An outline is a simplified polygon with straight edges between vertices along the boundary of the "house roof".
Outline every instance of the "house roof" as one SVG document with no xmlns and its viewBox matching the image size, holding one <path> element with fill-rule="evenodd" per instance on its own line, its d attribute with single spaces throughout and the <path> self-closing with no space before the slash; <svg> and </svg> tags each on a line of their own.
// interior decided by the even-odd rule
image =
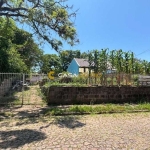
<svg viewBox="0 0 150 150">
<path fill-rule="evenodd" d="M 89 67 L 89 63 L 87 59 L 75 58 L 74 58 L 79 67 Z"/>
<path fill-rule="evenodd" d="M 89 63 L 87 59 L 78 58 L 74 58 L 79 67 L 87 67 L 88 68 L 89 67 Z M 112 68 L 112 66 L 110 62 L 107 62 L 107 69 L 117 70 L 114 68 Z M 94 66 L 94 63 L 91 64 Z"/>
</svg>

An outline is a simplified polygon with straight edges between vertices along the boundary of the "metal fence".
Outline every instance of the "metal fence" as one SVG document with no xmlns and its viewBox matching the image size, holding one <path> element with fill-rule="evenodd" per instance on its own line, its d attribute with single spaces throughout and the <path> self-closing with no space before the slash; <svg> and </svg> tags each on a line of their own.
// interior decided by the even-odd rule
<svg viewBox="0 0 150 150">
<path fill-rule="evenodd" d="M 138 84 L 138 75 L 129 74 L 123 73 L 112 73 L 104 74 L 100 73 L 102 74 L 96 74 L 96 75 L 94 74 L 89 77 L 88 78 L 87 83 L 93 85 L 95 84 L 105 86 L 116 86 L 129 85 L 133 85 L 137 86 Z"/>
<path fill-rule="evenodd" d="M 66 83 L 70 84 L 74 83 L 78 85 L 78 84 L 82 85 L 80 84 L 95 86 L 95 85 L 102 86 L 136 86 L 150 86 L 150 76 L 148 75 L 133 74 L 121 73 L 114 72 L 112 73 L 100 73 L 94 74 L 96 73 L 91 73 L 90 75 L 87 73 L 82 73 L 75 77 L 70 76 L 65 74 L 65 76 L 63 76 L 60 78 L 58 78 L 58 77 L 53 80 L 54 82 L 57 81 L 59 83 Z"/>
<path fill-rule="evenodd" d="M 13 104 L 24 105 L 22 104 L 26 105 L 29 104 L 38 103 L 37 98 L 41 99 L 38 97 L 40 94 L 38 83 L 43 80 L 41 79 L 47 78 L 47 75 L 43 74 L 31 74 L 13 73 L 0 73 L 0 105 L 9 105 Z M 42 102 L 41 100 L 40 102 Z"/>
<path fill-rule="evenodd" d="M 13 104 L 22 105 L 28 105 L 40 103 L 41 104 L 43 103 L 41 98 L 42 94 L 40 91 L 40 88 L 38 83 L 44 79 L 48 79 L 49 83 L 49 84 L 53 84 L 52 82 L 54 81 L 50 80 L 49 80 L 47 75 L 43 74 L 32 74 L 12 73 L 0 73 L 0 105 L 9 105 Z M 72 84 L 72 82 L 76 84 L 76 86 L 80 84 L 90 85 L 90 86 L 94 85 L 103 86 L 121 86 L 125 85 L 138 86 L 150 86 L 150 76 L 140 75 L 134 74 L 116 73 L 102 74 L 98 73 L 100 74 L 91 74 L 90 76 L 87 74 L 80 74 L 79 76 L 75 77 L 71 77 L 67 76 L 60 78 L 57 77 L 55 81 L 53 82 L 57 82 L 57 84 L 64 83 Z"/>
</svg>

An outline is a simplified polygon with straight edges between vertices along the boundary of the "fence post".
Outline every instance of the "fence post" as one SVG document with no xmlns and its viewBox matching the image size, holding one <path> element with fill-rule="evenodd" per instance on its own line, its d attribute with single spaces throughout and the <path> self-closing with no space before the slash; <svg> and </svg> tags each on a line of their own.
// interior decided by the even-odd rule
<svg viewBox="0 0 150 150">
<path fill-rule="evenodd" d="M 23 81 L 22 85 L 23 83 L 22 88 L 22 102 L 21 106 L 23 106 L 24 102 L 24 88 L 25 78 L 25 74 L 23 74 Z"/>
</svg>

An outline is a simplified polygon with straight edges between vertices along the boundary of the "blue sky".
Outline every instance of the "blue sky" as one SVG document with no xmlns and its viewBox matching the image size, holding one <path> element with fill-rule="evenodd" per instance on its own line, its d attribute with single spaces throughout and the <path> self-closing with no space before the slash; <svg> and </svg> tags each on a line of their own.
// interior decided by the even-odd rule
<svg viewBox="0 0 150 150">
<path fill-rule="evenodd" d="M 86 52 L 89 50 L 97 49 L 99 50 L 103 48 L 109 48 L 110 50 L 117 49 L 115 50 L 121 49 L 124 51 L 133 51 L 137 58 L 145 59 L 150 61 L 150 4 L 150 0 L 68 0 L 67 3 L 74 6 L 74 10 L 78 10 L 75 22 L 75 26 L 77 30 L 78 37 L 81 43 L 73 47 L 66 44 L 65 43 L 62 49 L 65 50 L 81 50 L 81 52 Z M 45 44 L 44 49 L 45 53 L 55 53 L 48 44 Z"/>
</svg>

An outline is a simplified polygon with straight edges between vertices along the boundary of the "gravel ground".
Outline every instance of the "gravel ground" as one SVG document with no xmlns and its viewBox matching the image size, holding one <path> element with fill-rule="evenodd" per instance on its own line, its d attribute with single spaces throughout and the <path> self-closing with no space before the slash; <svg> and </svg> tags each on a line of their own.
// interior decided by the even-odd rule
<svg viewBox="0 0 150 150">
<path fill-rule="evenodd" d="M 19 149 L 28 150 L 52 150 L 75 150 L 79 149 L 90 150 L 150 150 L 150 113 L 133 113 L 129 114 L 108 114 L 98 115 L 76 116 L 72 116 L 50 117 L 32 118 L 18 119 L 5 119 L 0 121 L 0 149 L 9 149 L 7 150 L 14 149 L 21 150 Z"/>
</svg>

